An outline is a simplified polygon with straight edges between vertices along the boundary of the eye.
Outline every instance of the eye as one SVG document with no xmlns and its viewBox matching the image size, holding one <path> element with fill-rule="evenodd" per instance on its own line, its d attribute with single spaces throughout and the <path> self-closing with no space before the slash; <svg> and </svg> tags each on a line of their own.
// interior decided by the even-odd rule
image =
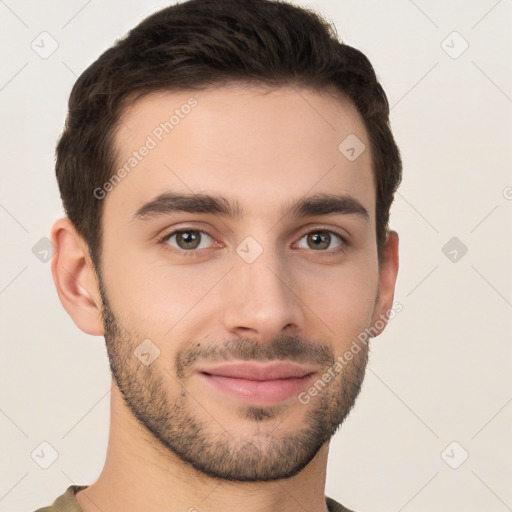
<svg viewBox="0 0 512 512">
<path fill-rule="evenodd" d="M 345 239 L 339 234 L 329 230 L 315 230 L 317 231 L 312 231 L 303 236 L 300 240 L 306 240 L 306 247 L 298 245 L 301 248 L 312 249 L 316 251 L 323 251 L 326 249 L 334 249 L 330 247 L 334 236 L 334 239 L 338 239 L 339 243 L 334 248 L 335 249 L 344 250 L 342 248 L 346 243 Z"/>
<path fill-rule="evenodd" d="M 162 242 L 180 251 L 190 251 L 207 248 L 209 245 L 208 243 L 204 244 L 205 238 L 210 240 L 210 244 L 213 239 L 205 231 L 194 229 L 183 229 L 179 230 L 176 230 L 162 238 Z"/>
</svg>

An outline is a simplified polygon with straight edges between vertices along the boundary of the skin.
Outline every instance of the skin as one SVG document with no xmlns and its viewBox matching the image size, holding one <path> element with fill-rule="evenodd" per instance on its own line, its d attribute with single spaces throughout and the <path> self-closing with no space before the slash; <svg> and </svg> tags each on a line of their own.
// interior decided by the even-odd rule
<svg viewBox="0 0 512 512">
<path fill-rule="evenodd" d="M 366 362 L 365 349 L 338 373 L 331 383 L 304 405 L 294 396 L 273 407 L 259 407 L 259 416 L 204 383 L 194 374 L 195 364 L 189 360 L 178 377 L 176 362 L 195 352 L 199 362 L 216 362 L 215 349 L 228 356 L 253 356 L 260 360 L 275 358 L 294 360 L 293 347 L 305 348 L 298 354 L 316 365 L 318 379 L 350 347 L 354 339 L 391 309 L 398 267 L 398 233 L 389 231 L 385 258 L 379 273 L 375 232 L 375 188 L 368 137 L 361 118 L 350 102 L 311 90 L 284 87 L 271 90 L 233 85 L 204 91 L 154 92 L 131 105 L 123 114 L 123 124 L 115 137 L 121 166 L 163 120 L 193 96 L 199 104 L 103 199 L 103 247 L 101 259 L 101 289 L 84 242 L 66 217 L 55 222 L 51 237 L 57 249 L 51 265 L 60 301 L 80 329 L 92 335 L 105 336 L 113 375 L 109 443 L 104 469 L 96 482 L 76 495 L 83 512 L 157 510 L 296 511 L 299 505 L 311 512 L 326 511 L 324 492 L 329 439 L 348 413 L 358 393 Z M 222 218 L 209 213 L 171 213 L 144 221 L 132 219 L 135 212 L 147 202 L 168 191 L 221 195 L 239 203 L 245 214 L 239 219 Z M 349 194 L 367 209 L 370 219 L 338 213 L 297 218 L 279 213 L 292 200 L 317 193 Z M 196 257 L 170 252 L 169 247 L 180 250 L 176 237 L 161 242 L 157 237 L 182 228 L 206 230 Z M 185 415 L 203 428 L 184 444 L 191 457 L 213 467 L 200 469 L 163 442 L 178 443 Z M 312 425 L 317 428 L 307 441 L 319 440 L 319 445 L 278 456 L 272 446 L 294 439 Z M 354 161 L 349 161 L 337 147 L 350 134 L 355 134 L 368 148 Z M 333 234 L 326 249 L 316 250 L 306 235 L 329 230 L 348 238 L 343 252 L 335 252 L 342 242 Z M 132 355 L 143 339 L 151 339 L 161 352 L 148 367 Z M 247 263 L 235 250 L 248 235 L 255 239 L 263 251 L 253 263 Z M 245 481 L 211 476 L 220 466 L 225 473 L 245 471 Z M 218 443 L 211 454 L 192 445 L 206 438 Z M 329 357 L 317 357 L 308 349 L 321 347 Z M 227 448 L 222 461 L 214 459 L 220 448 Z M 271 474 L 269 461 L 279 462 Z M 263 456 L 265 464 L 258 468 L 256 461 Z M 148 422 L 136 420 L 135 410 Z M 242 455 L 254 463 L 240 463 Z"/>
</svg>

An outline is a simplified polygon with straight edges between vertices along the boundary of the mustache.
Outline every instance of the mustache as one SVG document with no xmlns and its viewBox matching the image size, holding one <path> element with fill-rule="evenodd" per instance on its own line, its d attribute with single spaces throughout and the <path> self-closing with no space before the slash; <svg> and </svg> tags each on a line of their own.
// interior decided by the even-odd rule
<svg viewBox="0 0 512 512">
<path fill-rule="evenodd" d="M 199 361 L 206 361 L 211 362 L 236 360 L 251 361 L 261 361 L 284 360 L 300 363 L 310 363 L 320 366 L 329 366 L 335 363 L 334 353 L 331 347 L 325 344 L 311 343 L 298 336 L 283 336 L 274 339 L 270 342 L 262 343 L 249 338 L 238 338 L 230 339 L 220 345 L 211 345 L 202 347 L 196 345 L 191 348 L 185 348 L 178 352 L 175 361 L 175 368 L 177 377 L 182 378 L 190 367 Z"/>
</svg>

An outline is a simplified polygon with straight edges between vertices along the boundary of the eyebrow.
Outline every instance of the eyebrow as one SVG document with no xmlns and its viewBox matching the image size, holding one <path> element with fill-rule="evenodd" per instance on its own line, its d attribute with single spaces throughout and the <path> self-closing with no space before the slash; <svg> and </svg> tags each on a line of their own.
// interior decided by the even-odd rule
<svg viewBox="0 0 512 512">
<path fill-rule="evenodd" d="M 142 205 L 133 216 L 133 220 L 147 220 L 177 212 L 213 214 L 222 217 L 239 220 L 243 217 L 243 210 L 238 201 L 230 201 L 224 197 L 205 194 L 187 194 L 171 192 L 167 192 Z M 280 210 L 281 218 L 290 215 L 298 218 L 333 214 L 356 215 L 369 222 L 369 214 L 366 208 L 356 199 L 349 195 L 341 195 L 326 193 L 320 193 L 314 195 L 293 200 Z"/>
</svg>

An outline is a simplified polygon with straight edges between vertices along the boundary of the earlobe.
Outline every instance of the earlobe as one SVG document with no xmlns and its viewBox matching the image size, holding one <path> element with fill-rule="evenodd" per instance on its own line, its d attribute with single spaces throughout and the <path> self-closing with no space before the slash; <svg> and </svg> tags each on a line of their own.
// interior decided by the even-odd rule
<svg viewBox="0 0 512 512">
<path fill-rule="evenodd" d="M 52 274 L 60 301 L 77 326 L 86 333 L 99 336 L 104 334 L 101 312 L 101 303 L 96 276 L 88 253 L 86 244 L 68 218 L 61 218 L 54 223 L 51 232 L 51 238 L 55 248 L 55 253 L 52 260 Z"/>
<path fill-rule="evenodd" d="M 394 231 L 388 231 L 387 244 L 385 259 L 380 270 L 379 277 L 379 291 L 372 323 L 372 329 L 373 337 L 378 336 L 385 329 L 393 307 L 393 303 L 396 280 L 399 266 L 399 256 L 398 252 L 399 242 L 398 233 Z"/>
</svg>

